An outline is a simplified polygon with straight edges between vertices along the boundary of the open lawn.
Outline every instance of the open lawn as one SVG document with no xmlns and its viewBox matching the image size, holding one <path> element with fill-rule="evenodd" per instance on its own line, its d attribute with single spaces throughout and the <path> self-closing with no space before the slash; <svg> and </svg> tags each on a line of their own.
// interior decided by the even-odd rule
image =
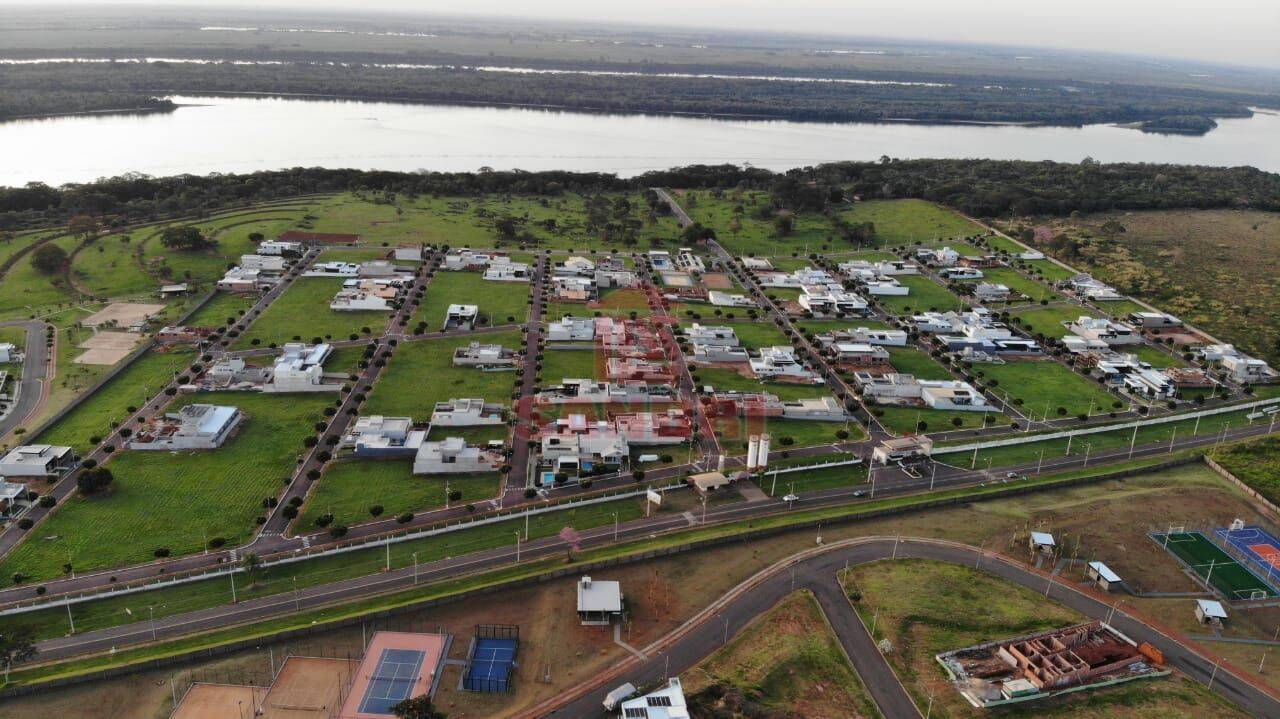
<svg viewBox="0 0 1280 719">
<path fill-rule="evenodd" d="M 940 432 L 983 427 L 985 418 L 989 415 L 997 423 L 1008 420 L 998 412 L 970 412 L 966 411 L 954 412 L 923 408 L 886 405 L 870 405 L 877 419 L 885 428 L 899 435 L 912 434 L 919 432 Z"/>
<path fill-rule="evenodd" d="M 893 367 L 899 373 L 912 375 L 919 379 L 932 380 L 949 380 L 953 378 L 947 369 L 925 351 L 915 347 L 908 346 L 904 347 L 887 347 Z"/>
<path fill-rule="evenodd" d="M 1146 343 L 1121 347 L 1120 351 L 1136 355 L 1141 361 L 1146 362 L 1159 369 L 1171 367 L 1183 367 L 1188 364 L 1179 356 Z"/>
<path fill-rule="evenodd" d="M 755 480 L 757 484 L 763 491 L 772 496 L 784 496 L 790 493 L 798 494 L 803 502 L 805 493 L 843 487 L 849 487 L 867 482 L 868 478 L 868 469 L 865 463 L 777 474 L 766 472 Z"/>
<path fill-rule="evenodd" d="M 771 205 L 768 192 L 735 190 L 726 192 L 703 190 L 674 191 L 673 195 L 693 220 L 716 231 L 718 242 L 734 256 L 751 254 L 773 258 L 803 257 L 809 252 L 850 248 L 846 242 L 834 239 L 835 233 L 831 223 L 818 213 L 802 213 L 794 216 L 794 226 L 790 234 L 780 235 L 774 223 L 775 214 L 765 209 Z"/>
<path fill-rule="evenodd" d="M 861 565 L 841 574 L 846 588 L 862 593 L 855 605 L 866 624 L 876 623 L 876 639 L 886 638 L 896 649 L 886 657 L 920 707 L 933 698 L 933 717 L 983 717 L 988 713 L 970 706 L 949 682 L 934 657 L 940 652 L 1082 622 L 1086 618 L 1036 593 L 1004 581 L 984 570 L 925 560 L 909 559 Z M 1137 681 L 1054 699 L 1001 708 L 998 715 L 1010 717 L 1056 717 L 1082 719 L 1195 717 L 1202 716 L 1245 717 L 1243 713 L 1202 686 L 1178 677 Z"/>
<path fill-rule="evenodd" d="M 297 533 L 305 533 L 317 530 L 315 520 L 322 515 L 332 515 L 334 523 L 348 525 L 371 521 L 374 517 L 370 510 L 374 506 L 382 507 L 381 516 L 392 517 L 405 513 L 444 507 L 446 496 L 445 488 L 462 492 L 462 497 L 456 504 L 473 503 L 496 496 L 502 477 L 496 473 L 478 475 L 438 476 L 413 475 L 411 459 L 378 461 L 354 459 L 332 462 L 314 486 L 294 526 Z"/>
<path fill-rule="evenodd" d="M 923 200 L 907 199 L 903 200 L 868 200 L 855 203 L 842 213 L 843 219 L 852 224 L 871 222 L 875 224 L 877 243 L 882 246 L 908 245 L 918 241 L 927 242 L 939 239 L 963 237 L 983 233 L 982 228 L 948 209 Z"/>
<path fill-rule="evenodd" d="M 232 323 L 227 321 L 237 319 L 245 312 L 255 304 L 255 298 L 251 296 L 225 292 L 220 291 L 186 321 L 187 326 L 200 327 L 224 327 Z"/>
<path fill-rule="evenodd" d="M 1046 299 L 1051 301 L 1061 298 L 1049 286 L 1039 281 L 1031 279 L 1014 269 L 1005 267 L 983 269 L 984 278 L 970 283 L 975 284 L 982 282 L 1001 284 L 1022 295 L 1027 299 L 1034 302 L 1038 302 Z"/>
<path fill-rule="evenodd" d="M 254 518 L 263 512 L 263 499 L 279 495 L 282 479 L 290 475 L 303 448 L 302 439 L 313 432 L 310 425 L 322 417 L 321 410 L 332 401 L 326 396 L 229 395 L 203 393 L 181 397 L 174 407 L 197 402 L 234 403 L 247 416 L 235 435 L 219 449 L 176 453 L 120 450 L 107 465 L 116 477 L 107 494 L 91 497 L 75 496 L 40 526 L 39 536 L 30 536 L 0 563 L 0 575 L 8 579 L 17 571 L 39 580 L 58 576 L 64 563 L 71 563 L 79 572 L 147 561 L 162 547 L 175 556 L 201 551 L 205 542 L 218 537 L 233 545 L 246 541 L 255 530 Z M 58 537 L 48 542 L 42 537 Z"/>
<path fill-rule="evenodd" d="M 31 264 L 32 252 L 18 259 L 0 279 L 0 319 L 24 318 L 34 313 L 50 310 L 54 306 L 72 301 L 77 297 L 61 274 L 48 275 L 37 271 Z M 78 242 L 76 238 L 64 237 L 51 242 L 69 253 L 74 249 Z"/>
<path fill-rule="evenodd" d="M 1024 413 L 1043 415 L 1047 406 L 1050 415 L 1061 414 L 1059 408 L 1066 409 L 1066 415 L 1104 411 L 1110 411 L 1117 398 L 1096 383 L 1055 362 L 1047 361 L 1014 361 L 1002 365 L 994 364 L 973 365 L 973 373 L 981 375 L 980 379 L 989 385 L 996 383 L 991 388 L 997 395 L 1010 397 Z"/>
<path fill-rule="evenodd" d="M 1033 336 L 1040 335 L 1049 338 L 1061 338 L 1071 333 L 1063 323 L 1075 321 L 1082 316 L 1098 317 L 1099 314 L 1090 309 L 1072 304 L 1058 304 L 1045 307 L 1036 306 L 1011 310 L 1011 316 L 1021 320 L 1020 327 Z"/>
<path fill-rule="evenodd" d="M 376 414 L 411 417 L 417 421 L 427 421 L 435 403 L 455 398 L 481 398 L 491 402 L 509 403 L 516 380 L 515 371 L 486 372 L 470 367 L 453 367 L 452 362 L 453 351 L 478 338 L 463 337 L 401 342 L 362 409 L 362 414 Z M 517 350 L 522 347 L 523 335 L 517 331 L 483 335 L 477 339 L 487 344 L 498 344 Z"/>
<path fill-rule="evenodd" d="M 1052 283 L 1068 279 L 1078 273 L 1074 270 L 1064 267 L 1048 259 L 1040 260 L 1021 260 L 1015 261 L 1029 269 L 1034 271 L 1047 282 Z"/>
<path fill-rule="evenodd" d="M 341 289 L 343 280 L 334 278 L 313 278 L 301 277 L 271 304 L 233 344 L 234 348 L 246 348 L 257 345 L 280 344 L 291 341 L 309 341 L 317 337 L 328 339 L 344 340 L 353 334 L 361 335 L 366 327 L 373 332 L 381 332 L 386 326 L 392 313 L 371 311 L 333 311 L 328 307 L 335 294 Z"/>
<path fill-rule="evenodd" d="M 1271 436 L 1251 441 L 1227 445 L 1211 452 L 1213 459 L 1246 484 L 1272 503 L 1280 504 L 1280 437 Z"/>
<path fill-rule="evenodd" d="M 176 373 L 186 369 L 195 358 L 194 353 L 187 351 L 159 352 L 151 351 L 144 354 L 51 427 L 37 437 L 28 438 L 47 444 L 73 446 L 79 454 L 86 454 L 95 444 L 90 440 L 96 436 L 106 436 L 110 431 L 112 422 L 121 422 L 131 414 L 129 407 L 139 407 L 158 392 Z"/>
<path fill-rule="evenodd" d="M 916 275 L 899 277 L 899 282 L 909 288 L 909 294 L 905 296 L 881 296 L 877 298 L 888 313 L 900 315 L 908 315 L 926 311 L 939 311 L 960 310 L 965 307 L 964 302 L 951 292 L 928 277 Z"/>
<path fill-rule="evenodd" d="M 807 717 L 846 717 L 850 719 L 874 718 L 880 716 L 827 624 L 812 594 L 798 591 L 757 619 L 724 647 L 684 675 L 682 683 L 691 703 L 691 715 L 699 716 L 700 702 L 715 703 L 697 696 L 702 689 L 711 685 L 729 687 L 754 698 L 766 707 L 783 712 L 794 712 Z"/>
<path fill-rule="evenodd" d="M 450 304 L 473 304 L 479 307 L 480 316 L 477 320 L 477 326 L 523 323 L 527 318 L 529 307 L 530 285 L 526 283 L 500 282 L 484 280 L 482 274 L 477 272 L 438 271 L 430 280 L 421 305 L 415 309 L 410 322 L 411 328 L 424 322 L 428 331 L 436 331 L 442 328 L 447 309 Z"/>
<path fill-rule="evenodd" d="M 559 384 L 563 379 L 575 379 L 579 378 L 601 380 L 605 378 L 605 356 L 595 350 L 561 350 L 549 348 L 543 353 L 541 376 L 543 385 Z"/>
</svg>

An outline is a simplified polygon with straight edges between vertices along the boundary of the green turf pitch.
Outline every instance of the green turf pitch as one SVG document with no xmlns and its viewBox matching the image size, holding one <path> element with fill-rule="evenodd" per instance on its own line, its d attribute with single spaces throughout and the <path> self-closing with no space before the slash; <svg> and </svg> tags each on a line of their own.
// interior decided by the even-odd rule
<svg viewBox="0 0 1280 719">
<path fill-rule="evenodd" d="M 1230 599 L 1249 599 L 1255 591 L 1265 592 L 1267 597 L 1277 596 L 1276 592 L 1249 570 L 1234 560 L 1219 547 L 1199 532 L 1177 532 L 1168 534 L 1155 533 L 1150 536 L 1190 567 L 1203 578 L 1207 577 L 1209 582 Z"/>
</svg>

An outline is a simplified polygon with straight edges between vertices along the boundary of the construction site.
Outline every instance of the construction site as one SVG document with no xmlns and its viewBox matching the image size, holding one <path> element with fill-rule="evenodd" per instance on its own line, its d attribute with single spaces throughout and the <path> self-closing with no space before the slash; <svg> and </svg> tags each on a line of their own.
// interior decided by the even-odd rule
<svg viewBox="0 0 1280 719">
<path fill-rule="evenodd" d="M 1169 672 L 1163 668 L 1164 660 L 1159 651 L 1146 644 L 1140 645 L 1105 623 L 1092 622 L 1009 639 L 1004 639 L 939 654 L 936 658 L 945 670 L 962 696 L 974 707 L 987 708 L 1117 684 L 1135 679 L 1162 676 Z"/>
</svg>

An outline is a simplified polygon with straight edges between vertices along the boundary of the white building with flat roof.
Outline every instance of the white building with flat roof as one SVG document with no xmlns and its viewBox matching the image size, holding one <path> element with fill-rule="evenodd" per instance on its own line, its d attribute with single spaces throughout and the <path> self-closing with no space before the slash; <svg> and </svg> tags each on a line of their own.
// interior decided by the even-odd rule
<svg viewBox="0 0 1280 719">
<path fill-rule="evenodd" d="M 323 365 L 332 352 L 332 345 L 325 343 L 310 345 L 299 342 L 291 342 L 284 345 L 282 355 L 276 358 L 271 375 L 271 381 L 264 386 L 264 391 L 281 393 L 292 392 L 337 391 L 343 386 L 338 382 L 325 383 Z"/>
<path fill-rule="evenodd" d="M 625 613 L 622 593 L 619 582 L 594 580 L 588 576 L 582 576 L 577 585 L 577 612 L 582 625 L 608 625 L 623 618 Z"/>
<path fill-rule="evenodd" d="M 514 367 L 518 362 L 518 356 L 515 351 L 496 344 L 484 344 L 472 341 L 466 347 L 459 347 L 455 349 L 452 359 L 453 366 L 465 366 L 485 368 Z"/>
<path fill-rule="evenodd" d="M 450 304 L 447 309 L 442 326 L 443 331 L 458 329 L 474 329 L 479 310 L 478 305 L 456 304 Z"/>
<path fill-rule="evenodd" d="M 897 346 L 901 347 L 907 345 L 908 335 L 906 331 L 895 329 L 875 329 L 864 327 L 857 327 L 846 330 L 836 330 L 829 333 L 817 335 L 816 340 L 824 346 L 847 342 L 863 343 L 884 346 Z"/>
<path fill-rule="evenodd" d="M 221 447 L 244 417 L 237 407 L 206 404 L 191 404 L 152 420 L 145 427 L 134 434 L 128 445 L 129 450 L 170 451 L 200 449 L 213 449 Z"/>
<path fill-rule="evenodd" d="M 756 302 L 750 298 L 742 294 L 728 293 L 716 290 L 710 290 L 707 295 L 708 301 L 711 305 L 719 307 L 731 307 L 752 308 L 757 306 Z"/>
<path fill-rule="evenodd" d="M 303 274 L 303 277 L 330 277 L 353 278 L 358 276 L 360 268 L 358 263 L 339 261 L 313 263 Z"/>
<path fill-rule="evenodd" d="M 460 427 L 501 425 L 505 423 L 504 413 L 505 409 L 503 405 L 495 403 L 487 403 L 481 398 L 465 398 L 461 399 L 451 399 L 445 402 L 439 402 L 434 405 L 431 421 L 432 427 Z"/>
<path fill-rule="evenodd" d="M 688 719 L 692 716 L 687 705 L 679 677 L 669 677 L 665 686 L 642 696 L 625 700 L 619 703 L 617 716 L 623 719 Z"/>
<path fill-rule="evenodd" d="M 528 264 L 520 263 L 506 262 L 504 263 L 492 263 L 484 270 L 483 279 L 491 281 L 514 282 L 529 282 L 532 276 L 532 272 Z"/>
<path fill-rule="evenodd" d="M 782 417 L 786 419 L 820 421 L 846 421 L 849 417 L 842 406 L 834 397 L 828 396 L 800 399 L 781 402 L 782 410 Z"/>
<path fill-rule="evenodd" d="M 257 254 L 261 255 L 288 256 L 300 256 L 304 253 L 304 248 L 302 244 L 298 242 L 278 241 L 262 241 L 257 248 Z"/>
<path fill-rule="evenodd" d="M 1136 344 L 1141 342 L 1141 335 L 1130 325 L 1105 318 L 1097 318 L 1086 316 L 1080 316 L 1074 321 L 1067 324 L 1067 329 L 1074 334 L 1083 338 L 1102 341 L 1110 346 Z"/>
<path fill-rule="evenodd" d="M 0 363 L 17 362 L 20 355 L 15 344 L 14 343 L 0 343 Z"/>
<path fill-rule="evenodd" d="M 574 342 L 589 342 L 595 339 L 596 318 L 566 316 L 548 324 L 546 337 L 547 341 Z"/>
<path fill-rule="evenodd" d="M 426 437 L 427 431 L 414 429 L 412 419 L 408 417 L 391 417 L 380 415 L 366 415 L 358 418 L 343 437 L 342 445 L 353 449 L 354 456 L 379 458 L 414 456 Z"/>
<path fill-rule="evenodd" d="M 427 441 L 418 446 L 413 465 L 413 474 L 450 474 L 483 473 L 495 471 L 500 468 L 502 461 L 502 454 L 468 444 L 461 437 L 449 437 L 441 441 Z"/>
<path fill-rule="evenodd" d="M 738 346 L 740 342 L 733 327 L 724 326 L 705 326 L 694 322 L 692 325 L 684 329 L 684 335 L 691 343 L 703 345 Z"/>
<path fill-rule="evenodd" d="M 278 279 L 255 269 L 249 269 L 237 266 L 227 270 L 222 278 L 216 282 L 216 288 L 232 292 L 245 292 L 261 290 L 274 285 Z"/>
<path fill-rule="evenodd" d="M 280 273 L 284 271 L 286 267 L 285 257 L 277 255 L 245 254 L 240 256 L 240 267 L 247 269 L 255 269 L 265 273 Z"/>
<path fill-rule="evenodd" d="M 867 314 L 869 307 L 868 302 L 858 294 L 844 290 L 837 285 L 805 285 L 798 300 L 800 306 L 816 315 L 837 314 Z"/>
<path fill-rule="evenodd" d="M 0 460 L 0 477 L 17 478 L 58 477 L 75 466 L 76 457 L 71 447 L 42 444 L 20 445 L 9 452 Z"/>
<path fill-rule="evenodd" d="M 756 376 L 763 379 L 781 377 L 808 380 L 815 380 L 819 379 L 816 374 L 807 368 L 795 355 L 794 349 L 789 346 L 770 346 L 761 348 L 759 356 L 749 359 L 750 368 Z"/>
<path fill-rule="evenodd" d="M 766 271 L 774 269 L 772 263 L 769 259 L 744 256 L 740 258 L 744 268 L 753 271 Z"/>
</svg>

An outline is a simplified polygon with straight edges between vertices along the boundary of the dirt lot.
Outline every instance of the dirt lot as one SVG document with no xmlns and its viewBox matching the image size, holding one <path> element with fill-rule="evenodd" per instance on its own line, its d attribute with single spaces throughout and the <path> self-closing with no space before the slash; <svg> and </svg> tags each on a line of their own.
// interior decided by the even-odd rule
<svg viewBox="0 0 1280 719">
<path fill-rule="evenodd" d="M 710 290 L 726 290 L 733 289 L 734 285 L 733 281 L 729 275 L 724 273 L 707 273 L 702 276 L 702 282 L 705 287 Z"/>
<path fill-rule="evenodd" d="M 160 304 L 114 302 L 86 318 L 82 322 L 85 326 L 94 327 L 101 325 L 113 323 L 118 326 L 127 327 L 135 322 L 142 321 L 164 309 L 166 305 Z"/>
<path fill-rule="evenodd" d="M 177 712 L 173 715 L 172 719 L 222 719 L 239 711 L 246 707 L 257 707 L 266 691 L 259 687 L 207 684 L 198 684 L 193 686 L 181 699 Z"/>
<path fill-rule="evenodd" d="M 101 331 L 96 333 L 77 346 L 87 351 L 73 359 L 74 363 L 87 364 L 112 365 L 120 361 L 130 353 L 142 339 L 142 334 L 129 332 Z"/>
<path fill-rule="evenodd" d="M 881 520 L 822 528 L 824 540 L 879 534 L 944 537 L 997 549 L 1016 557 L 1026 557 L 1026 534 L 1032 527 L 1050 530 L 1073 551 L 1079 539 L 1079 557 L 1101 559 L 1142 591 L 1191 591 L 1196 589 L 1173 558 L 1144 536 L 1149 527 L 1206 520 L 1256 519 L 1239 495 L 1204 467 L 1196 465 L 1167 472 Z M 437 705 L 453 719 L 506 716 L 594 675 L 624 655 L 605 630 L 578 626 L 572 601 L 574 580 L 570 578 L 473 601 L 420 611 L 403 617 L 422 631 L 447 631 L 456 635 L 450 658 L 463 659 L 476 623 L 503 623 L 520 625 L 521 649 L 514 691 L 509 696 L 459 693 L 460 667 L 445 666 Z M 814 533 L 804 532 L 594 573 L 597 578 L 620 580 L 635 615 L 622 637 L 636 647 L 656 639 L 752 573 L 786 555 L 813 546 Z M 147 673 L 5 702 L 4 719 L 34 719 L 58 710 L 73 718 L 83 706 L 99 706 L 103 718 L 149 719 L 166 715 L 169 702 L 168 671 Z M 338 656 L 362 646 L 358 627 L 317 636 L 310 647 L 273 647 L 276 658 L 291 654 Z M 1154 614 L 1161 622 L 1189 631 L 1190 599 L 1162 600 L 1129 598 L 1124 608 Z M 1280 609 L 1259 614 L 1234 611 L 1228 635 L 1269 637 L 1280 620 Z M 266 672 L 268 646 L 195 668 L 194 672 Z M 1256 671 L 1260 651 L 1254 646 L 1215 642 L 1206 646 L 1249 671 Z M 1280 679 L 1279 662 L 1262 675 L 1269 681 Z"/>
</svg>

